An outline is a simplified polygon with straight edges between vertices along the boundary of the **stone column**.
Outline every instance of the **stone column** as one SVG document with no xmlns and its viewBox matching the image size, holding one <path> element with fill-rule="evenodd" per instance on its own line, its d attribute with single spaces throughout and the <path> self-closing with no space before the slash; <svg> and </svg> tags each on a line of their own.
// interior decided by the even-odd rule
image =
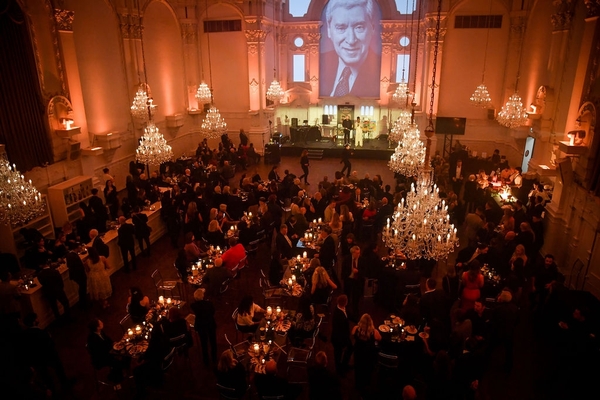
<svg viewBox="0 0 600 400">
<path fill-rule="evenodd" d="M 264 150 L 263 145 L 267 143 L 270 134 L 269 119 L 274 125 L 272 110 L 269 115 L 265 112 L 266 102 L 266 93 L 265 64 L 264 60 L 265 52 L 265 40 L 267 32 L 259 28 L 259 24 L 254 20 L 246 20 L 247 27 L 257 28 L 255 29 L 247 29 L 245 33 L 248 51 L 248 68 L 249 98 L 250 110 L 249 114 L 250 120 L 250 128 L 248 131 L 249 141 L 253 143 L 257 151 L 262 154 Z M 276 128 L 272 125 L 272 129 Z"/>
<path fill-rule="evenodd" d="M 195 95 L 198 86 L 201 82 L 203 78 L 201 75 L 199 66 L 198 43 L 198 23 L 196 19 L 180 19 L 181 31 L 183 46 L 184 63 L 185 83 L 187 90 L 187 94 L 186 105 L 188 109 L 193 108 L 200 109 L 202 105 L 198 105 Z"/>
<path fill-rule="evenodd" d="M 75 135 L 73 138 L 81 143 L 82 148 L 89 146 L 90 142 L 87 129 L 87 122 L 78 65 L 73 34 L 74 11 L 59 9 L 54 9 L 54 17 L 59 34 L 59 38 L 65 63 L 65 70 L 70 100 L 73 107 L 73 118 L 75 125 L 81 127 L 81 134 Z"/>
</svg>

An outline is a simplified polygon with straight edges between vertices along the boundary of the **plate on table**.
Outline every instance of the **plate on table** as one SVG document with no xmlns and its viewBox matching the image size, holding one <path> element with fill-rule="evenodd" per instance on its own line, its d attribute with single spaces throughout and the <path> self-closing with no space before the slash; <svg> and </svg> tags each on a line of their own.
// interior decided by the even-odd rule
<svg viewBox="0 0 600 400">
<path fill-rule="evenodd" d="M 429 334 L 425 332 L 421 332 L 419 333 L 419 337 L 421 337 L 423 339 L 427 339 L 429 338 Z"/>
<path fill-rule="evenodd" d="M 146 342 L 142 342 L 134 345 L 128 350 L 131 355 L 135 356 L 140 354 L 146 351 L 148 347 L 148 343 Z"/>
<path fill-rule="evenodd" d="M 113 349 L 117 351 L 120 351 L 126 347 L 126 342 L 120 341 L 119 342 L 115 342 L 113 345 Z"/>
<path fill-rule="evenodd" d="M 397 325 L 404 325 L 404 320 L 399 317 L 394 317 L 392 320 L 393 323 Z"/>
<path fill-rule="evenodd" d="M 386 333 L 390 332 L 390 327 L 386 325 L 380 325 L 378 329 L 381 332 Z"/>
<path fill-rule="evenodd" d="M 413 326 L 410 326 L 405 328 L 405 332 L 411 335 L 414 335 L 418 333 L 417 328 Z"/>
</svg>

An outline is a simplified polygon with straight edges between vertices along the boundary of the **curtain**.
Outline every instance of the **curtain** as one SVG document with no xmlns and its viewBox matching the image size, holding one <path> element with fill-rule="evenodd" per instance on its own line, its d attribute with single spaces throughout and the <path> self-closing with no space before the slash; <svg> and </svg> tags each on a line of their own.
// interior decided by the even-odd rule
<svg viewBox="0 0 600 400">
<path fill-rule="evenodd" d="M 32 43 L 25 17 L 16 0 L 0 0 L 0 142 L 5 144 L 8 158 L 22 172 L 53 161 L 52 147 L 49 135 L 49 127 L 40 87 Z"/>
</svg>

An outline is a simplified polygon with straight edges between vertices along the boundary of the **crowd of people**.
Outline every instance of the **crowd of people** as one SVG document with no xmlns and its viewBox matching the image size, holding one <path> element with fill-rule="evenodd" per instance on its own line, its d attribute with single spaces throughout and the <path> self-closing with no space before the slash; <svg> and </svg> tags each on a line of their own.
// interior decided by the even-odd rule
<svg viewBox="0 0 600 400">
<path fill-rule="evenodd" d="M 246 251 L 259 240 L 270 248 L 271 263 L 264 271 L 272 286 L 290 278 L 290 260 L 308 250 L 310 261 L 302 276 L 306 282 L 289 335 L 290 343 L 299 346 L 318 327 L 318 307 L 332 308 L 330 335 L 320 332 L 319 339 L 332 342 L 335 374 L 330 373 L 326 352 L 317 352 L 309 372 L 310 398 L 342 398 L 340 381 L 350 373 L 352 359 L 357 392 L 365 399 L 372 393 L 381 336 L 371 315 L 366 312 L 366 290 L 384 311 L 400 316 L 406 324 L 425 328 L 428 336 L 413 361 L 416 368 L 403 370 L 404 398 L 415 398 L 411 382 L 423 379 L 427 384 L 427 398 L 471 398 L 477 395 L 478 384 L 494 353 L 502 350 L 504 368 L 511 371 L 514 333 L 523 309 L 531 309 L 543 324 L 560 317 L 560 329 L 580 341 L 590 345 L 591 324 L 585 322 L 590 310 L 580 306 L 565 314 L 558 296 L 567 289 L 551 254 L 539 256 L 543 244 L 544 192 L 533 190 L 527 205 L 520 200 L 502 207 L 485 192 L 470 198 L 469 180 L 464 182 L 460 158 L 440 192 L 456 210 L 464 204 L 462 227 L 467 243 L 440 281 L 433 273 L 435 264 L 424 260 L 405 260 L 399 269 L 388 266 L 403 255 L 381 250 L 380 232 L 409 188 L 412 179 L 398 175 L 396 181 L 385 185 L 381 176 L 350 171 L 350 150 L 343 156 L 344 169 L 310 187 L 307 180 L 309 163 L 305 153 L 301 158 L 301 177 L 274 164 L 266 177 L 244 173 L 253 157 L 249 145 L 242 143 L 237 150 L 224 135 L 218 151 L 210 151 L 204 141 L 182 171 L 177 170 L 182 166 L 166 165 L 146 179 L 142 167 L 132 164 L 124 197 L 118 196 L 108 169 L 104 170 L 106 203 L 82 209 L 82 225 L 65 227 L 51 250 L 43 237 L 33 236 L 41 281 L 57 314 L 57 300 L 69 311 L 60 288 L 50 294 L 58 281 L 47 260 L 66 258 L 72 279 L 78 281 L 82 304 L 92 300 L 107 308 L 112 291 L 106 249 L 99 235 L 107 228 L 107 221 L 119 219 L 118 241 L 126 271 L 136 270 L 135 239 L 146 256 L 150 256 L 149 230 L 141 208 L 159 200 L 172 245 L 179 250 L 175 266 L 185 282 L 191 263 L 204 256 L 211 246 L 224 248 L 204 278 L 204 287 L 195 291 L 190 309 L 195 316 L 194 328 L 199 334 L 203 363 L 216 367 L 218 384 L 244 392 L 248 384 L 244 367 L 229 349 L 218 357 L 214 299 L 219 296 L 222 283 L 234 276 L 232 269 L 245 257 Z M 147 386 L 160 381 L 160 362 L 169 351 L 170 339 L 189 331 L 176 307 L 152 334 L 149 350 L 133 372 L 140 397 Z M 112 341 L 103 331 L 102 320 L 91 321 L 88 347 L 95 367 L 110 367 L 112 380 L 118 384 L 129 367 L 128 361 L 111 355 Z M 295 398 L 301 390 L 277 375 L 277 365 L 267 362 L 264 376 L 258 374 L 254 382 L 260 395 L 286 394 L 287 398 Z M 248 333 L 254 333 L 264 309 L 249 296 L 241 298 L 235 322 Z M 127 309 L 133 321 L 143 321 L 151 303 L 139 288 L 132 287 Z M 84 240 L 91 244 L 85 264 L 75 251 Z M 242 171 L 237 188 L 231 189 L 232 167 Z M 308 231 L 317 232 L 313 246 L 302 245 Z M 60 367 L 52 356 L 47 363 L 60 372 Z M 225 235 L 232 226 L 236 234 L 232 238 Z"/>
</svg>

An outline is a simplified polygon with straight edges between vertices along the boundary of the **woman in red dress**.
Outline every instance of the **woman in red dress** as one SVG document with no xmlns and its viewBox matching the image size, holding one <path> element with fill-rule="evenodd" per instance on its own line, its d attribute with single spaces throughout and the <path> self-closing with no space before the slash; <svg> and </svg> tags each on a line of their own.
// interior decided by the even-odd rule
<svg viewBox="0 0 600 400">
<path fill-rule="evenodd" d="M 480 271 L 480 263 L 476 260 L 474 260 L 469 263 L 469 271 L 464 272 L 462 276 L 462 281 L 463 287 L 461 299 L 461 308 L 464 310 L 468 310 L 474 308 L 474 303 L 480 296 L 480 290 L 483 286 L 484 282 L 484 278 Z"/>
</svg>

